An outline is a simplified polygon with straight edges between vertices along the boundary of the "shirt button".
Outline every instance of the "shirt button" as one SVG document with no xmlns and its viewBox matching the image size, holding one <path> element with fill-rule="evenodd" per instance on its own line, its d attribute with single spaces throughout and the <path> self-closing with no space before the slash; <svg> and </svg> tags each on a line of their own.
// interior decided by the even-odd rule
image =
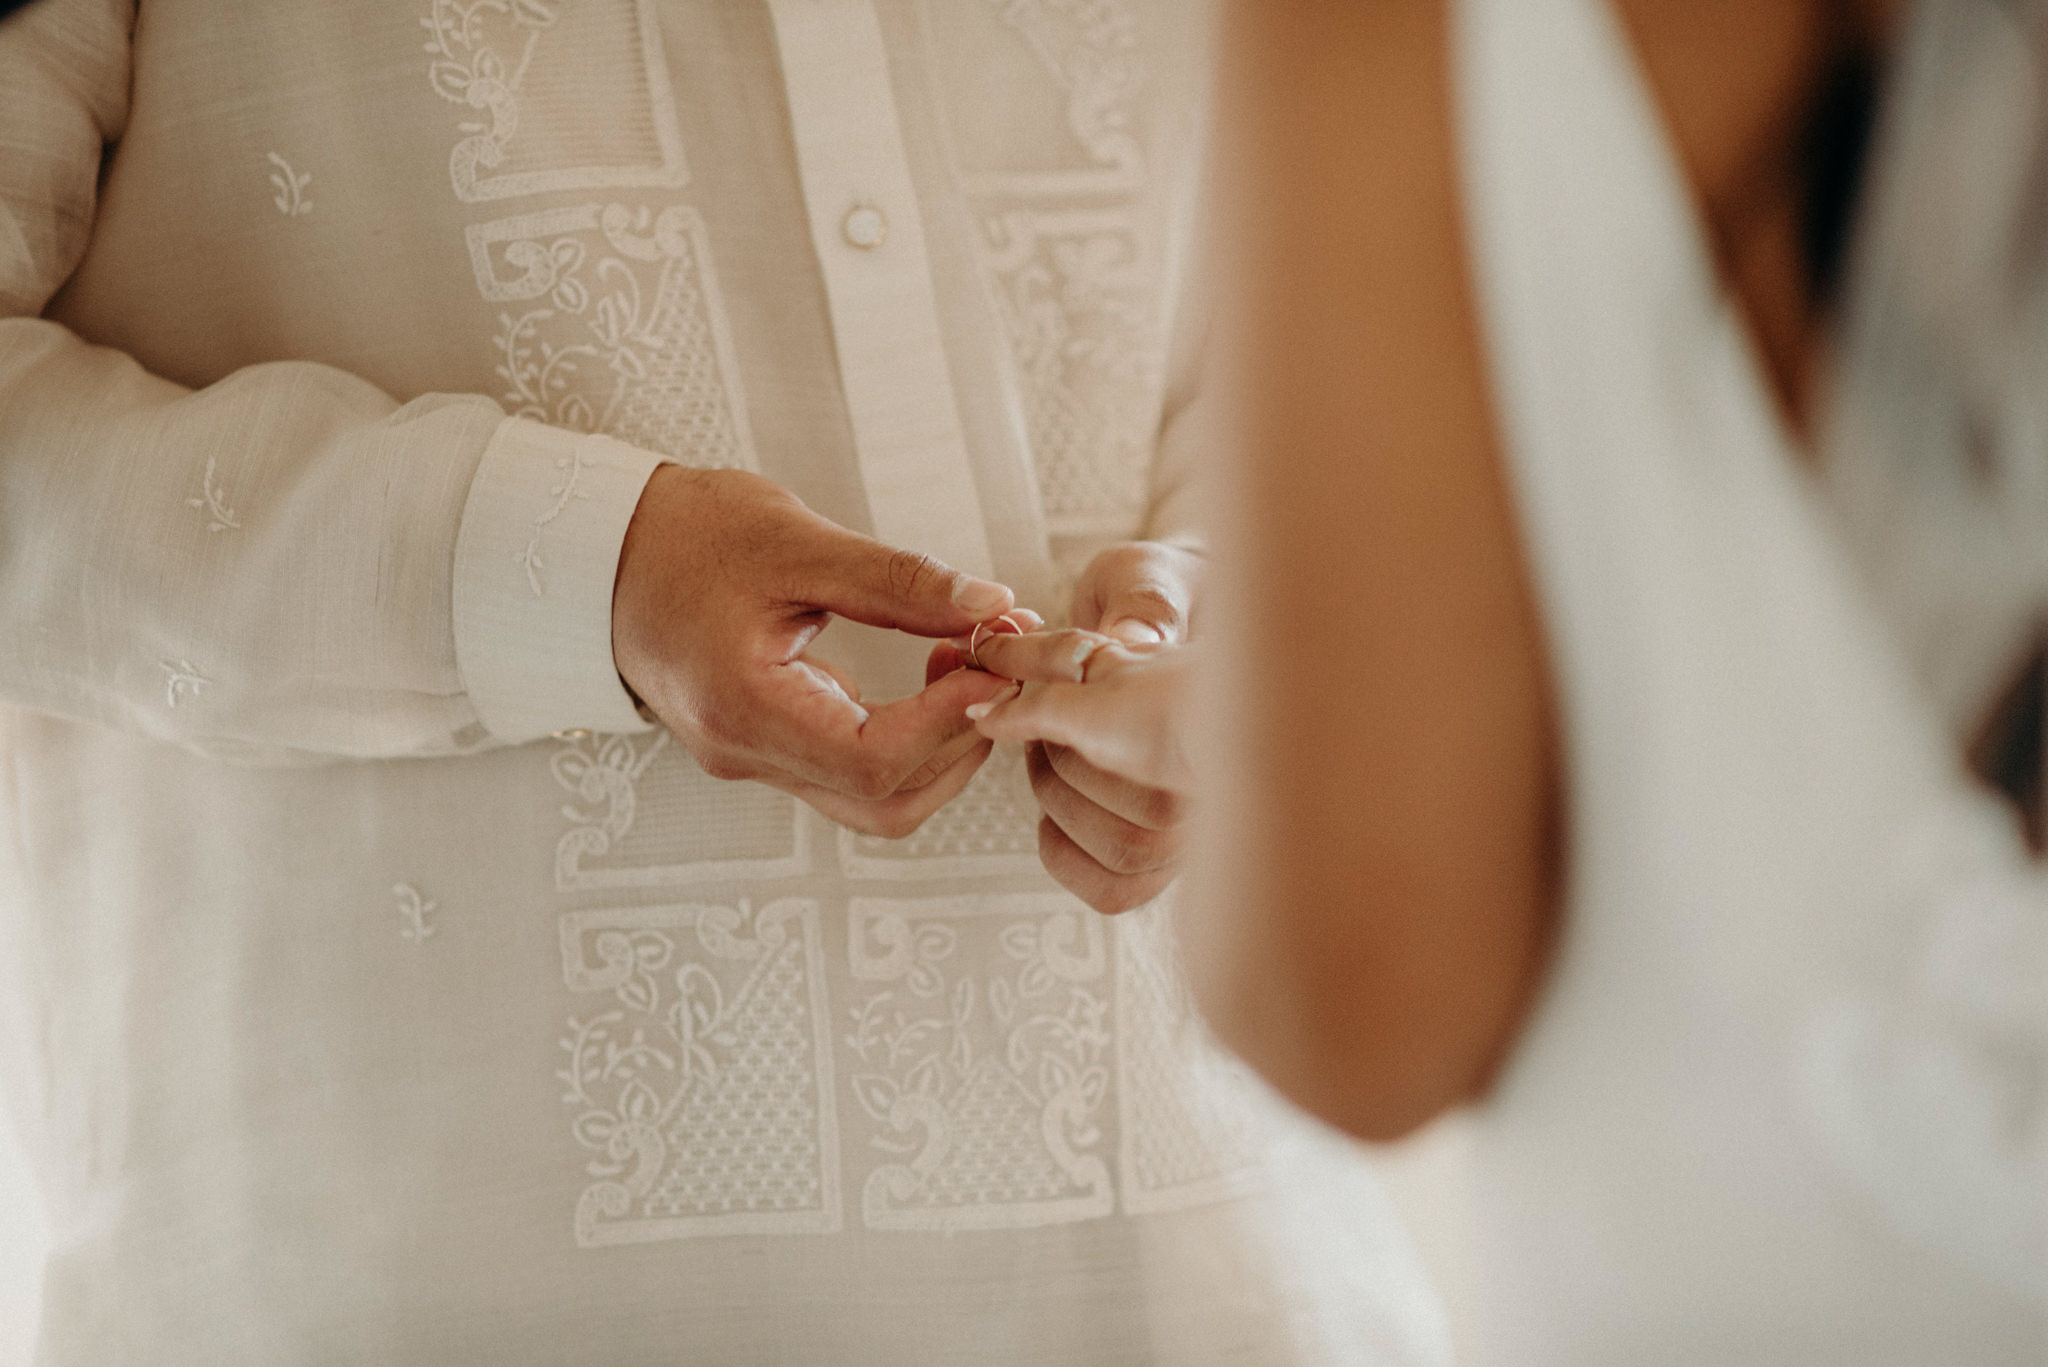
<svg viewBox="0 0 2048 1367">
<path fill-rule="evenodd" d="M 872 250 L 880 246 L 887 236 L 888 222 L 883 213 L 873 205 L 857 205 L 846 214 L 842 222 L 842 235 L 849 244 L 861 250 Z"/>
</svg>

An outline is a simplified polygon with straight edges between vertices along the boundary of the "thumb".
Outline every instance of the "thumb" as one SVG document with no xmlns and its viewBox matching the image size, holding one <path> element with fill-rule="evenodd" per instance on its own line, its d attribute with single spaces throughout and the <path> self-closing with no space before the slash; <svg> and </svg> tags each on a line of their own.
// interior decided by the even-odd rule
<svg viewBox="0 0 2048 1367">
<path fill-rule="evenodd" d="M 1141 648 L 1166 644 L 1180 644 L 1186 637 L 1187 616 L 1169 587 L 1152 580 L 1141 579 L 1134 582 L 1119 585 L 1105 595 L 1100 616 L 1094 630 L 1128 647 Z"/>
<path fill-rule="evenodd" d="M 828 532 L 806 562 L 800 587 L 805 603 L 869 625 L 902 630 L 930 638 L 960 635 L 977 624 L 1011 609 L 1015 595 L 1005 586 L 958 571 L 929 555 L 895 547 L 826 523 Z"/>
</svg>

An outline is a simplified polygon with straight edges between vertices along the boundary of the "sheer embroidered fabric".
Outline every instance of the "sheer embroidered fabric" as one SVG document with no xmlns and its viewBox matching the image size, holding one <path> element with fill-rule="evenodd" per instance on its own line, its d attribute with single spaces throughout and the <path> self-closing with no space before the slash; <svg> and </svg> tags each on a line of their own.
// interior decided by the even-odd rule
<svg viewBox="0 0 2048 1367">
<path fill-rule="evenodd" d="M 1348 1154 L 1324 1153 L 1331 1201 L 1358 1229 L 1302 1220 L 1272 1183 L 1266 1102 L 1200 1040 L 1180 986 L 1162 910 L 1102 922 L 1037 869 L 1032 797 L 1011 754 L 909 841 L 855 837 L 768 788 L 715 783 L 634 713 L 610 666 L 608 593 L 626 518 L 659 460 L 759 470 L 829 516 L 992 571 L 1052 616 L 1067 576 L 1105 539 L 1188 531 L 1187 445 L 1202 327 L 1183 211 L 1196 177 L 1205 27 L 1179 0 L 418 1 L 414 4 L 194 1 L 46 0 L 0 29 L 0 736 L 8 762 L 0 881 L 0 1064 L 50 1208 L 46 1363 L 581 1361 L 1120 1363 L 1441 1361 L 1432 1303 Z M 834 647 L 876 693 L 915 687 L 923 648 L 834 627 Z M 839 225 L 857 204 L 887 226 L 857 243 Z M 1299 1276 L 1342 1255 L 1358 1277 Z"/>
</svg>

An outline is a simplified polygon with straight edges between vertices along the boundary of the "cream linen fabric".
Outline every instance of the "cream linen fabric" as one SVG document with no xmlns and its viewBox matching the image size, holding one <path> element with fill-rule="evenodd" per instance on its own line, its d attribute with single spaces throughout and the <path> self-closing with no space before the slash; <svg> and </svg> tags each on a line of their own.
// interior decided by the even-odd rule
<svg viewBox="0 0 2048 1367">
<path fill-rule="evenodd" d="M 644 478 L 660 459 L 760 470 L 830 517 L 999 576 L 1049 615 L 1090 550 L 1111 538 L 1187 532 L 1203 318 L 1189 240 L 1206 23 L 1181 0 L 401 0 L 397 3 L 45 0 L 0 29 L 0 815 L 0 1058 L 52 1226 L 40 1361 L 66 1363 L 1296 1363 L 1441 1361 L 1442 1325 L 1357 1160 L 1308 1133 L 1277 1142 L 1255 1089 L 1196 1038 L 1160 911 L 1100 920 L 1038 871 L 1030 794 L 1010 754 L 909 841 L 859 838 L 763 786 L 714 784 L 634 713 L 610 666 L 607 605 L 619 542 Z M 914 687 L 924 646 L 835 627 L 829 643 L 875 693 Z"/>
<path fill-rule="evenodd" d="M 1680 176 L 1618 25 L 1603 0 L 1463 0 L 1458 38 L 1469 204 L 1501 414 L 1559 677 L 1572 797 L 1569 901 L 1550 983 L 1474 1130 L 1482 1361 L 1523 1367 L 1712 1364 L 1783 1367 L 2041 1363 L 2048 1349 L 2042 1245 L 2041 974 L 2047 892 L 1996 806 L 1967 789 L 1937 708 L 1912 682 L 1894 637 L 1873 612 L 1775 413 L 1736 314 L 1720 291 Z"/>
</svg>

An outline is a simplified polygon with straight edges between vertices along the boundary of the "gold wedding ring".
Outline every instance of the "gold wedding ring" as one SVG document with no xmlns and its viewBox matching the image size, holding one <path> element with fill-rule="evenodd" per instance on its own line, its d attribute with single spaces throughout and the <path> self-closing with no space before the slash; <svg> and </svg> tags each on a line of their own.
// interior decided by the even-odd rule
<svg viewBox="0 0 2048 1367">
<path fill-rule="evenodd" d="M 988 672 L 978 657 L 979 646 L 986 640 L 996 635 L 1011 634 L 1021 636 L 1026 634 L 1025 629 L 1006 612 L 990 621 L 976 624 L 970 637 L 967 655 L 970 666 L 975 669 Z M 1004 626 L 1008 628 L 1007 632 L 1003 631 Z"/>
</svg>

